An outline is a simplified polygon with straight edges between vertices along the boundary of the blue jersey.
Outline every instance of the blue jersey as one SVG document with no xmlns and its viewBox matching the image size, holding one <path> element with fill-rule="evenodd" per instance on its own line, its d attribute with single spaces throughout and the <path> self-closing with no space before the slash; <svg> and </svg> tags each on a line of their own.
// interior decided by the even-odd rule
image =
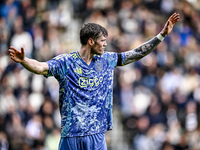
<svg viewBox="0 0 200 150">
<path fill-rule="evenodd" d="M 61 116 L 61 137 L 67 137 L 82 136 L 105 132 L 113 128 L 112 112 L 113 102 L 113 71 L 116 65 L 117 65 L 118 57 L 117 53 L 106 52 L 102 55 L 94 55 L 92 61 L 90 65 L 86 64 L 80 56 L 78 52 L 74 52 L 69 54 L 63 54 L 56 57 L 47 62 L 49 66 L 49 72 L 46 77 L 50 76 L 54 76 L 58 80 L 60 88 L 59 91 L 59 104 Z"/>
</svg>

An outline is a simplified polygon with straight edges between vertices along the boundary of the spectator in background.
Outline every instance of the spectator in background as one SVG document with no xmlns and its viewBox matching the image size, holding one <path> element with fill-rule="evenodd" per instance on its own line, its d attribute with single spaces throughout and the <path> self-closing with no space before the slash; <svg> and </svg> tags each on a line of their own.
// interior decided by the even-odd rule
<svg viewBox="0 0 200 150">
<path fill-rule="evenodd" d="M 14 23 L 14 34 L 11 39 L 11 45 L 12 45 L 19 48 L 19 47 L 23 46 L 23 47 L 27 48 L 27 56 L 31 58 L 32 58 L 33 46 L 32 38 L 29 32 L 24 31 L 23 24 L 23 18 L 20 16 L 18 16 Z"/>
<path fill-rule="evenodd" d="M 9 150 L 9 144 L 6 133 L 2 132 L 0 132 L 0 149 L 5 150 Z"/>
<path fill-rule="evenodd" d="M 36 115 L 33 116 L 27 123 L 26 128 L 25 126 L 26 131 L 26 135 L 27 135 L 26 139 L 30 145 L 30 146 L 35 147 L 42 145 L 43 145 L 43 140 L 44 136 L 42 124 L 42 120 L 41 116 L 36 114 Z"/>
<path fill-rule="evenodd" d="M 10 115 L 11 119 L 10 122 L 6 124 L 6 130 L 10 138 L 9 137 L 10 147 L 12 150 L 16 150 L 21 149 L 21 148 L 24 143 L 24 139 L 26 135 L 25 132 L 25 125 L 24 127 L 23 123 L 21 119 L 21 117 L 18 113 L 14 113 Z"/>
<path fill-rule="evenodd" d="M 0 16 L 1 16 L 6 19 L 6 25 L 11 28 L 14 23 L 15 19 L 19 14 L 19 3 L 14 0 L 5 0 L 5 2 L 6 3 L 2 4 L 0 11 Z"/>
<path fill-rule="evenodd" d="M 6 25 L 6 19 L 2 17 L 2 19 L 0 16 L 0 52 L 1 54 L 5 54 L 6 53 L 7 45 L 8 42 L 10 37 L 10 30 Z"/>
</svg>

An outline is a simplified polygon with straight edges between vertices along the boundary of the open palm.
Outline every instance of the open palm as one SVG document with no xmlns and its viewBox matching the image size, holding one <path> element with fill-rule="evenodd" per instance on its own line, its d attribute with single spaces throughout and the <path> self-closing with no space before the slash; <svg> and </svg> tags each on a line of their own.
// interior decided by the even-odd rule
<svg viewBox="0 0 200 150">
<path fill-rule="evenodd" d="M 168 35 L 170 33 L 171 33 L 172 30 L 174 25 L 175 25 L 175 24 L 179 19 L 180 18 L 179 14 L 175 13 L 172 15 L 171 15 L 165 24 L 165 25 L 162 31 L 161 32 L 161 33 L 164 37 Z"/>
<path fill-rule="evenodd" d="M 21 63 L 24 59 L 25 55 L 23 47 L 21 49 L 21 51 L 20 51 L 15 48 L 11 46 L 9 49 L 9 51 L 11 59 L 15 61 L 16 62 Z"/>
</svg>

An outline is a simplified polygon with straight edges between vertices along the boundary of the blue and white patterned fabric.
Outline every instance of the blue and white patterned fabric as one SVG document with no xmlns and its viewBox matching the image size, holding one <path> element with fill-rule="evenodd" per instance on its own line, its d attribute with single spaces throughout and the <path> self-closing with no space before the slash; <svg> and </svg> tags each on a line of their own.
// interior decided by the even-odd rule
<svg viewBox="0 0 200 150">
<path fill-rule="evenodd" d="M 102 55 L 94 55 L 91 64 L 87 65 L 80 56 L 78 52 L 72 52 L 74 53 L 60 55 L 48 61 L 47 62 L 49 66 L 49 72 L 46 77 L 50 76 L 54 76 L 58 81 L 60 86 L 59 93 L 59 104 L 61 115 L 61 137 L 69 137 L 82 136 L 105 132 L 113 128 L 112 112 L 113 102 L 113 71 L 117 63 L 118 57 L 117 53 L 106 52 Z"/>
</svg>

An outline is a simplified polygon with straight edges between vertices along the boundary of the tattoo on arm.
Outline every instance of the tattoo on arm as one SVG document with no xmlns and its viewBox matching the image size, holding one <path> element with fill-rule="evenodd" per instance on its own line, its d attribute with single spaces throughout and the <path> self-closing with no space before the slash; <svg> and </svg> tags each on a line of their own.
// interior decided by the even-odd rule
<svg viewBox="0 0 200 150">
<path fill-rule="evenodd" d="M 137 48 L 129 51 L 125 52 L 125 59 L 122 63 L 122 65 L 125 65 L 131 63 L 140 59 L 152 52 L 157 46 L 161 41 L 156 37 L 154 37 L 154 38 L 148 41 Z"/>
</svg>

